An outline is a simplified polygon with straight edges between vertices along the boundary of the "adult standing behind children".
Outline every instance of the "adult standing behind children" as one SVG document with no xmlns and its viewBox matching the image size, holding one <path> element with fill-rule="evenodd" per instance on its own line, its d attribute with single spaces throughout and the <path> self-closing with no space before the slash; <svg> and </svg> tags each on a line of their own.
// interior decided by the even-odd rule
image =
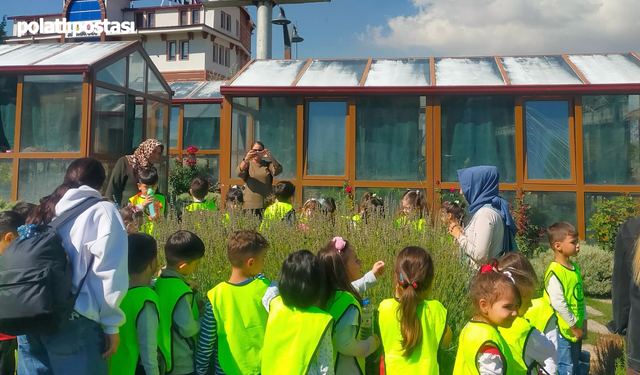
<svg viewBox="0 0 640 375">
<path fill-rule="evenodd" d="M 112 203 L 102 200 L 99 191 L 105 180 L 105 171 L 101 162 L 93 158 L 81 158 L 72 162 L 68 168 L 63 182 L 52 194 L 41 199 L 40 204 L 26 221 L 32 224 L 48 224 L 56 217 L 86 200 L 95 198 L 100 200 L 77 217 L 57 229 L 73 269 L 73 294 L 82 285 L 67 325 L 61 332 L 46 334 L 32 334 L 18 337 L 19 355 L 18 373 L 56 375 L 79 374 L 108 375 L 107 359 L 115 353 L 119 344 L 119 327 L 125 322 L 125 316 L 119 306 L 128 289 L 127 247 L 128 243 L 124 225 L 116 208 Z"/>
<path fill-rule="evenodd" d="M 253 143 L 251 148 L 240 164 L 236 169 L 236 175 L 245 182 L 245 187 L 243 201 L 243 208 L 250 211 L 261 218 L 266 206 L 266 199 L 272 192 L 272 186 L 274 177 L 282 173 L 283 169 L 279 162 L 274 158 L 269 150 L 265 148 L 263 143 L 258 141 Z M 263 160 L 263 158 L 269 158 L 270 162 Z"/>
<path fill-rule="evenodd" d="M 136 195 L 139 191 L 137 186 L 139 173 L 144 170 L 150 168 L 154 168 L 154 165 L 162 154 L 164 147 L 157 139 L 148 139 L 141 143 L 132 155 L 127 155 L 122 157 L 117 161 L 115 166 L 109 177 L 109 181 L 104 195 L 115 202 L 122 207 L 127 206 L 127 200 L 132 196 Z"/>
</svg>

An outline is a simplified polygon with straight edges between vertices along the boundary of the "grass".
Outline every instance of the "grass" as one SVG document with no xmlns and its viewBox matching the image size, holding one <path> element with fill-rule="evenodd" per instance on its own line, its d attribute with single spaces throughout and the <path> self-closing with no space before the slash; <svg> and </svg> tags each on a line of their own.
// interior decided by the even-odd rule
<svg viewBox="0 0 640 375">
<path fill-rule="evenodd" d="M 585 301 L 587 305 L 599 311 L 604 315 L 600 316 L 595 316 L 587 314 L 587 318 L 591 321 L 595 321 L 603 325 L 605 325 L 613 319 L 612 306 L 611 304 L 598 299 L 586 297 Z M 585 344 L 596 345 L 601 334 L 593 332 L 589 332 L 588 339 L 583 342 Z"/>
</svg>

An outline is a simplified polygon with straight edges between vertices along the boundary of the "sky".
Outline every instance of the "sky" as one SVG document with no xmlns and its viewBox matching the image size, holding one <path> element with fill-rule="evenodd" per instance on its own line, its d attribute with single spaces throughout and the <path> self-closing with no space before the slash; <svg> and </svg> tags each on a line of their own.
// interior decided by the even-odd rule
<svg viewBox="0 0 640 375">
<path fill-rule="evenodd" d="M 299 35 L 305 39 L 298 47 L 298 57 L 345 58 L 459 56 L 612 52 L 640 52 L 640 0 L 361 0 L 332 0 L 332 2 L 288 5 L 284 7 L 287 18 L 297 25 Z M 61 12 L 63 0 L 31 0 L 27 9 L 22 1 L 0 0 L 0 15 L 43 14 Z M 282 27 L 273 25 L 273 58 L 283 57 L 283 44 Z M 160 5 L 161 0 L 142 0 L 134 2 L 136 7 Z M 254 22 L 256 17 L 256 7 L 249 7 Z M 274 19 L 279 14 L 275 6 Z"/>
</svg>

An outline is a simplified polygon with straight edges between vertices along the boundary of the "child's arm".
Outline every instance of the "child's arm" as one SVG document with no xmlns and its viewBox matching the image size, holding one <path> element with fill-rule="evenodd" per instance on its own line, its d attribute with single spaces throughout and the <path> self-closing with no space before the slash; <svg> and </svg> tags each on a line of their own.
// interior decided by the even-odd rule
<svg viewBox="0 0 640 375">
<path fill-rule="evenodd" d="M 173 322 L 178 328 L 179 334 L 185 338 L 189 338 L 194 336 L 200 331 L 200 322 L 194 319 L 192 313 L 192 308 L 193 294 L 186 294 L 179 299 L 176 305 L 173 318 L 174 322 Z"/>
<path fill-rule="evenodd" d="M 377 261 L 374 265 L 371 271 L 368 272 L 361 278 L 352 282 L 352 285 L 358 293 L 362 294 L 374 287 L 377 286 L 379 277 L 384 273 L 385 263 L 381 261 Z"/>
<path fill-rule="evenodd" d="M 272 281 L 270 285 L 265 292 L 264 297 L 263 295 L 262 301 L 263 305 L 267 312 L 271 311 L 270 310 L 270 304 L 272 300 L 278 296 L 279 296 L 279 291 L 277 283 L 278 282 Z"/>
<path fill-rule="evenodd" d="M 549 294 L 551 305 L 556 312 L 570 327 L 574 327 L 577 323 L 577 319 L 573 313 L 570 310 L 568 306 L 564 297 L 563 288 L 561 284 L 556 276 L 552 274 L 547 282 L 547 293 Z M 579 330 L 581 328 L 575 327 Z"/>
<path fill-rule="evenodd" d="M 139 351 L 140 361 L 145 371 L 146 375 L 159 375 L 158 356 L 158 341 L 157 337 L 158 327 L 158 310 L 152 302 L 146 301 L 137 318 L 136 326 L 137 332 L 137 340 Z"/>
<path fill-rule="evenodd" d="M 207 299 L 204 316 L 200 332 L 196 353 L 196 375 L 206 375 L 209 368 L 211 358 L 217 356 L 217 325 L 210 301 Z"/>
<path fill-rule="evenodd" d="M 543 365 L 546 371 L 551 374 L 556 374 L 557 370 L 558 352 L 553 342 L 550 340 L 542 333 L 536 329 L 531 332 L 524 351 L 525 358 L 531 358 L 536 362 Z"/>
<path fill-rule="evenodd" d="M 353 357 L 365 358 L 375 351 L 378 347 L 380 343 L 377 335 L 373 335 L 366 340 L 357 340 L 356 336 L 358 321 L 358 312 L 356 306 L 350 306 L 341 317 L 336 324 L 336 328 L 334 333 L 335 337 L 334 337 L 337 351 L 343 355 Z"/>
<path fill-rule="evenodd" d="M 480 355 L 478 358 L 478 367 L 480 375 L 503 375 L 503 361 L 502 356 L 500 352 L 496 347 L 488 345 L 484 345 L 480 350 Z"/>
</svg>

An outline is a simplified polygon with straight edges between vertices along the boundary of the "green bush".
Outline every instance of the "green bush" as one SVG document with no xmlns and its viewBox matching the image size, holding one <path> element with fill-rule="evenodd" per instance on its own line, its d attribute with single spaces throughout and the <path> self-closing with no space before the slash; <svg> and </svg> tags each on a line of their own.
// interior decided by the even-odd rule
<svg viewBox="0 0 640 375">
<path fill-rule="evenodd" d="M 598 211 L 590 219 L 590 224 L 587 230 L 593 233 L 589 237 L 594 239 L 603 249 L 610 251 L 614 251 L 615 242 L 619 226 L 629 219 L 640 215 L 640 198 L 631 197 L 628 193 L 613 199 L 606 199 L 599 203 L 594 204 Z"/>
<path fill-rule="evenodd" d="M 19 201 L 10 202 L 6 202 L 1 199 L 0 200 L 0 211 L 4 211 L 11 210 L 18 202 Z"/>
</svg>

